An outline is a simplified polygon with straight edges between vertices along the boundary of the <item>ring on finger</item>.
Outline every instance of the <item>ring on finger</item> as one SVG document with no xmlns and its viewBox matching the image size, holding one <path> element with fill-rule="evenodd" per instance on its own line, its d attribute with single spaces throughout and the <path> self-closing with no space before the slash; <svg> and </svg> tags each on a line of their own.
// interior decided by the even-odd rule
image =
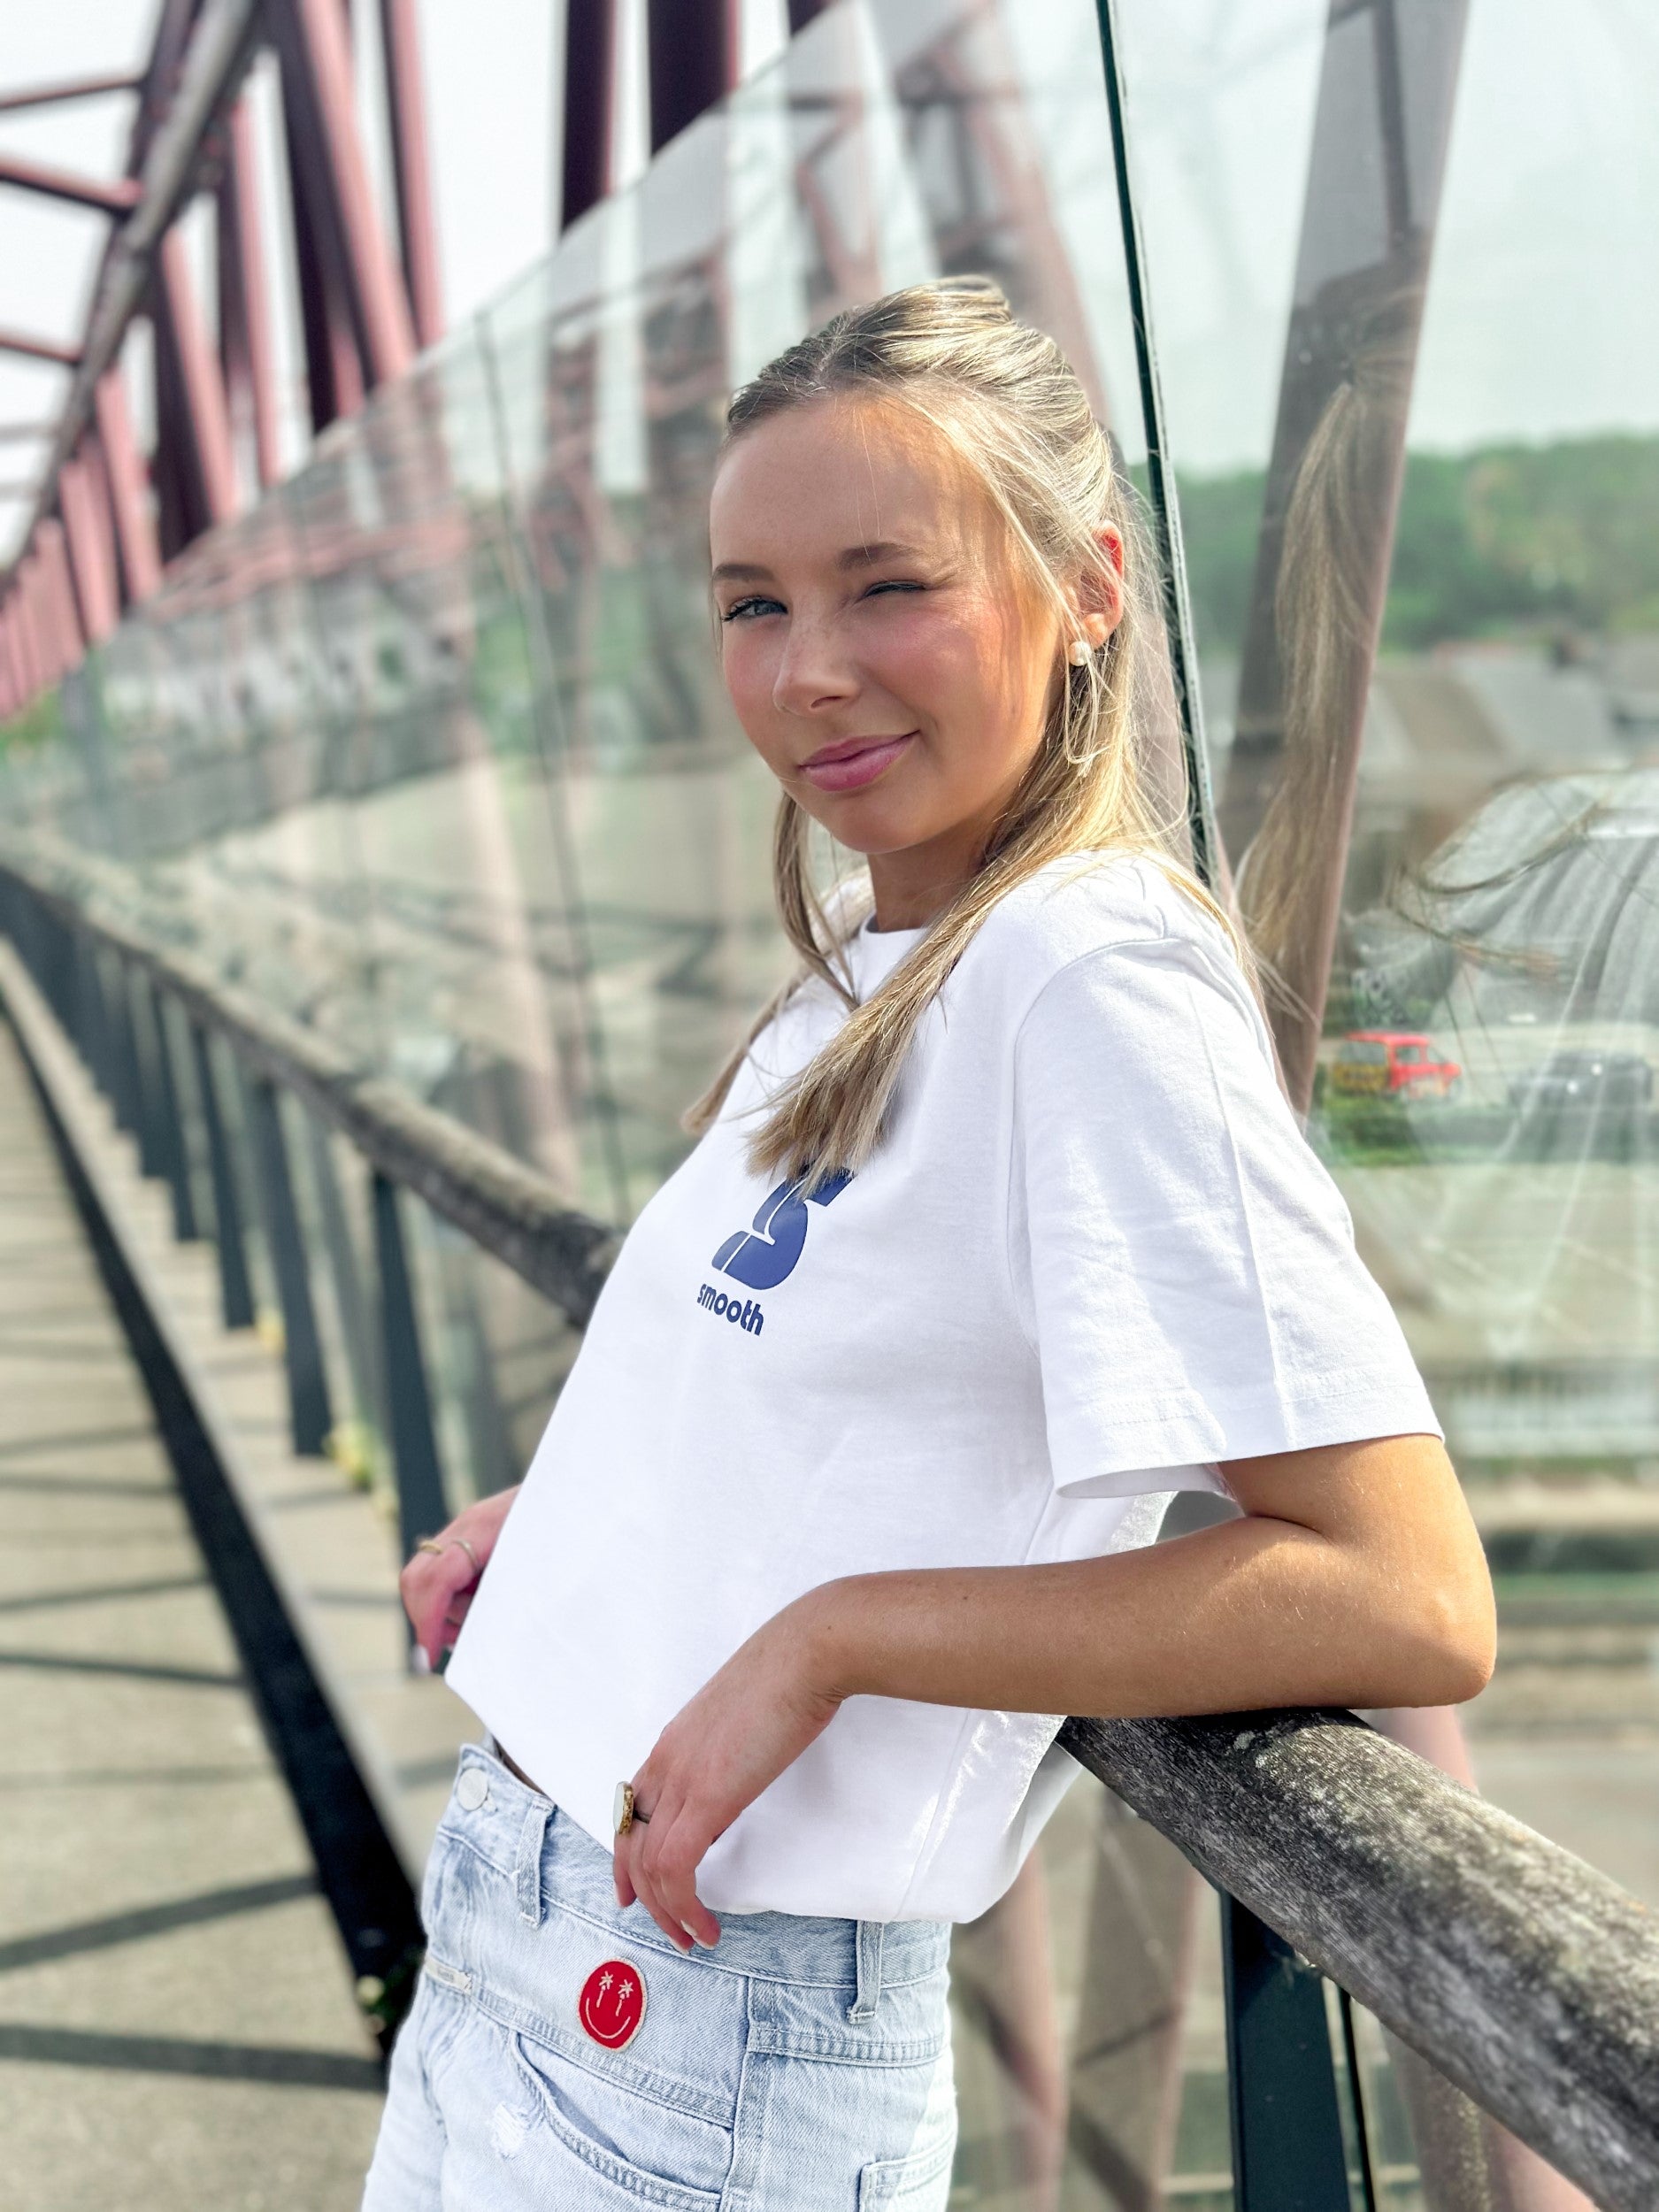
<svg viewBox="0 0 1659 2212">
<path fill-rule="evenodd" d="M 649 1816 L 636 1806 L 634 1790 L 632 1782 L 623 1781 L 617 1785 L 613 1808 L 614 1832 L 618 1839 L 625 1837 L 634 1824 L 649 1824 Z"/>
</svg>

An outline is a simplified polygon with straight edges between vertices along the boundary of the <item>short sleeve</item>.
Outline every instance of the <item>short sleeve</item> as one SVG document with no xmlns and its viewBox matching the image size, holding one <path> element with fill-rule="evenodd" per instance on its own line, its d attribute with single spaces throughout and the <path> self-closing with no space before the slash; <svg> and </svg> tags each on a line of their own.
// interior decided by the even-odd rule
<svg viewBox="0 0 1659 2212">
<path fill-rule="evenodd" d="M 1172 1487 L 1170 1470 L 1186 1470 L 1185 1486 L 1211 1486 L 1215 1463 L 1380 1435 L 1441 1432 L 1394 1312 L 1358 1256 L 1346 1202 L 1305 1141 L 1279 1087 L 1265 1027 L 1236 964 L 1220 944 L 1171 934 L 1105 948 L 1072 961 L 1047 984 L 1022 1023 L 1016 1046 L 1009 1234 L 1016 1302 L 1037 1348 L 1055 1486 L 1071 1495 L 1124 1495 Z"/>
</svg>

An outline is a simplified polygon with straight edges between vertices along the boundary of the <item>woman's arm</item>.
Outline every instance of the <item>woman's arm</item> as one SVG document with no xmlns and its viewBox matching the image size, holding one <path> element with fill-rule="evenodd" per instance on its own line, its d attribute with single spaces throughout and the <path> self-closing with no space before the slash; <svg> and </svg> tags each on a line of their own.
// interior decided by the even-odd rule
<svg viewBox="0 0 1659 2212">
<path fill-rule="evenodd" d="M 819 1733 L 849 1695 L 872 1694 L 981 1709 L 1141 1717 L 1291 1705 L 1408 1706 L 1456 1703 L 1477 1694 L 1491 1675 L 1495 1635 L 1493 1598 L 1479 1539 L 1444 1448 L 1431 1436 L 1402 1436 L 1239 1460 L 1223 1470 L 1244 1517 L 1125 1555 L 1050 1565 L 888 1572 L 849 1578 L 811 1590 L 758 1630 L 668 1726 L 634 1781 L 648 1821 L 617 1852 L 618 1895 L 626 1905 L 636 1894 L 675 1941 L 717 1939 L 718 1924 L 695 1897 L 695 1871 L 711 1842 Z"/>
<path fill-rule="evenodd" d="M 1140 1717 L 1299 1704 L 1371 1707 L 1455 1704 L 1477 1694 L 1491 1675 L 1495 1631 L 1491 1589 L 1478 1535 L 1443 1447 L 1432 1437 L 1410 1435 L 1233 1462 L 1224 1471 L 1244 1517 L 1140 1551 L 1056 1565 L 861 1577 L 829 1586 L 799 1601 L 803 1631 L 823 1640 L 817 1665 L 836 1698 L 867 1693 L 997 1709 Z"/>
</svg>

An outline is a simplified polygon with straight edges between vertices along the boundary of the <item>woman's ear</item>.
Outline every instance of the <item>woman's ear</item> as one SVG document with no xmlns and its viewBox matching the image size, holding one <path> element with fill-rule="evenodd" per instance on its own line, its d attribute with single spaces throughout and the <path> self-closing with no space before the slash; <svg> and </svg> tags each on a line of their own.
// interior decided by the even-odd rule
<svg viewBox="0 0 1659 2212">
<path fill-rule="evenodd" d="M 1124 545 L 1121 534 L 1115 526 L 1107 523 L 1094 534 L 1102 557 L 1092 565 L 1079 581 L 1078 596 L 1080 633 L 1095 649 L 1102 646 L 1121 621 L 1124 605 Z"/>
</svg>

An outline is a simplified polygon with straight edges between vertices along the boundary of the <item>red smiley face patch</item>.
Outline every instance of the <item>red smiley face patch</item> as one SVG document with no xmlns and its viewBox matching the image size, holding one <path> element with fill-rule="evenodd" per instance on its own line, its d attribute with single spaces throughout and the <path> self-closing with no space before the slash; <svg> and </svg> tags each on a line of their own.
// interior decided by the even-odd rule
<svg viewBox="0 0 1659 2212">
<path fill-rule="evenodd" d="M 646 2013 L 647 1992 L 643 1976 L 628 1962 L 611 1958 L 594 1969 L 582 1987 L 578 2008 L 580 2024 L 589 2038 L 604 2047 L 615 2051 L 626 2046 L 638 2032 Z"/>
</svg>

